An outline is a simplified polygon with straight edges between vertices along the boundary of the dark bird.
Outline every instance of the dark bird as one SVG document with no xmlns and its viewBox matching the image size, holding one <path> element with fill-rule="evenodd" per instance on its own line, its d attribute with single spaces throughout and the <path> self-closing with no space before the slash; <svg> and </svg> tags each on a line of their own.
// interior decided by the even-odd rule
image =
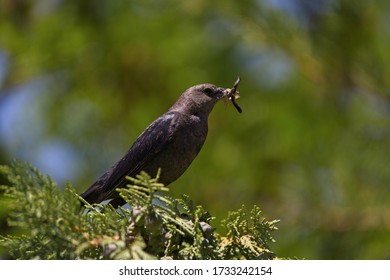
<svg viewBox="0 0 390 280">
<path fill-rule="evenodd" d="M 208 117 L 214 106 L 221 99 L 231 99 L 232 90 L 223 88 L 210 84 L 201 84 L 192 87 L 186 90 L 169 110 L 149 125 L 137 139 L 122 159 L 115 164 L 84 192 L 80 196 L 90 203 L 99 203 L 105 200 L 110 200 L 110 204 L 115 207 L 125 204 L 125 201 L 121 198 L 116 190 L 118 188 L 124 188 L 128 182 L 126 176 L 134 177 L 142 171 L 147 172 L 150 176 L 155 176 L 159 168 L 161 168 L 160 182 L 167 186 L 181 176 L 186 170 L 197 155 L 205 142 L 208 130 Z"/>
</svg>

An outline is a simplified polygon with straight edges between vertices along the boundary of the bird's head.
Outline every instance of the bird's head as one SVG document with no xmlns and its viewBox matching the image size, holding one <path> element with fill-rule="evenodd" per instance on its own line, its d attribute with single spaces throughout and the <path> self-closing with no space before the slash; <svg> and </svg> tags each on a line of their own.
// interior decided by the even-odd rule
<svg viewBox="0 0 390 280">
<path fill-rule="evenodd" d="M 177 101 L 172 107 L 171 109 L 178 110 L 183 110 L 187 113 L 192 114 L 197 114 L 202 113 L 208 115 L 211 111 L 216 103 L 228 94 L 229 89 L 218 87 L 212 84 L 199 84 L 191 87 L 184 92 Z"/>
</svg>

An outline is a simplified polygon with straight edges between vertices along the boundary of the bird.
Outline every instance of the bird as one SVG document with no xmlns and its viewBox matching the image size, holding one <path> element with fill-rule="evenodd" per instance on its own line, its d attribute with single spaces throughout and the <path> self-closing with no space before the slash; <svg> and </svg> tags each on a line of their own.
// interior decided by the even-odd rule
<svg viewBox="0 0 390 280">
<path fill-rule="evenodd" d="M 232 90 L 207 83 L 193 86 L 184 91 L 178 99 L 167 111 L 148 126 L 135 141 L 125 155 L 87 189 L 80 196 L 90 204 L 97 203 L 107 200 L 115 208 L 127 204 L 116 189 L 125 187 L 128 183 L 127 176 L 134 177 L 142 171 L 154 177 L 161 168 L 159 182 L 167 186 L 179 178 L 188 168 L 200 151 L 206 139 L 208 131 L 208 117 L 217 102 L 222 99 L 231 99 Z"/>
</svg>

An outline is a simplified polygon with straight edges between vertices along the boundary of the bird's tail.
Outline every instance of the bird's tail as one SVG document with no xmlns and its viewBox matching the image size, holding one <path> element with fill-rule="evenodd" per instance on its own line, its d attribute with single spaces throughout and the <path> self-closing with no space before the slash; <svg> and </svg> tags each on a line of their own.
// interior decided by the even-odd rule
<svg viewBox="0 0 390 280">
<path fill-rule="evenodd" d="M 87 190 L 83 192 L 83 193 L 79 195 L 90 204 L 96 203 L 100 203 L 103 199 L 102 200 L 99 194 L 100 194 L 100 184 L 97 183 L 99 182 L 95 182 L 94 184 L 90 186 Z"/>
<path fill-rule="evenodd" d="M 97 181 L 81 194 L 79 195 L 90 204 L 99 203 L 103 202 L 102 201 L 111 199 L 108 203 L 112 205 L 115 208 L 122 205 L 126 204 L 126 202 L 123 198 L 118 195 L 110 198 L 106 196 L 108 195 L 102 191 L 102 187 L 99 181 Z"/>
</svg>

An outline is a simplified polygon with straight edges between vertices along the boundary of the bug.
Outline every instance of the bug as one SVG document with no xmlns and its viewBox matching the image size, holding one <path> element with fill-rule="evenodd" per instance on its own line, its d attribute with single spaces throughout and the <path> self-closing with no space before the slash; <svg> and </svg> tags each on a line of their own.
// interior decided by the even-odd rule
<svg viewBox="0 0 390 280">
<path fill-rule="evenodd" d="M 242 114 L 242 109 L 236 101 L 239 97 L 238 93 L 237 88 L 240 82 L 240 77 L 238 77 L 234 84 L 232 89 L 227 93 L 226 98 L 226 103 L 230 100 L 231 100 L 234 106 L 240 114 L 241 112 Z"/>
<path fill-rule="evenodd" d="M 240 78 L 239 76 L 234 84 L 233 89 L 231 91 L 230 95 L 230 99 L 231 99 L 233 104 L 239 113 L 242 113 L 242 109 L 238 104 L 236 101 L 236 91 L 238 94 L 237 88 L 239 84 L 241 79 Z"/>
</svg>

